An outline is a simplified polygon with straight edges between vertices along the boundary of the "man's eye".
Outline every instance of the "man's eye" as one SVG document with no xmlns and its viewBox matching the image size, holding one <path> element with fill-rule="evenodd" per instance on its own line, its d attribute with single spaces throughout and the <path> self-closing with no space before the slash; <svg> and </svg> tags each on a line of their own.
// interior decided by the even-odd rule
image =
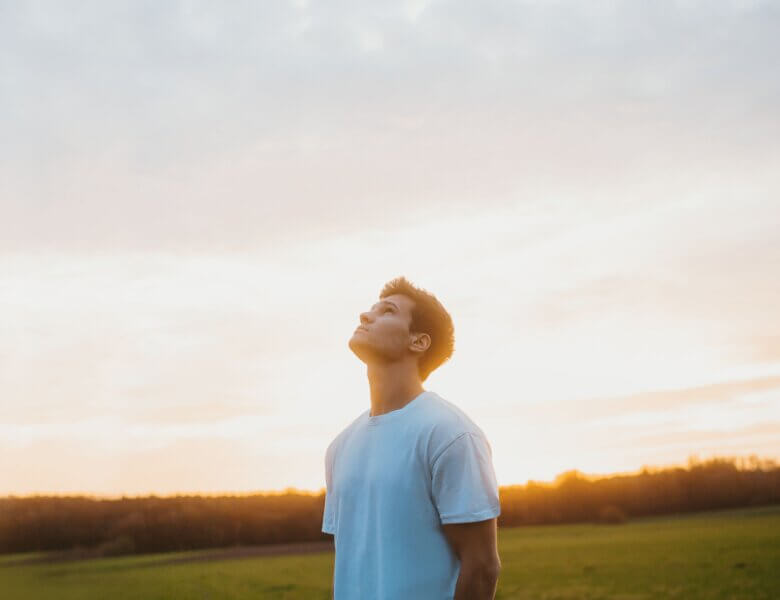
<svg viewBox="0 0 780 600">
<path fill-rule="evenodd" d="M 388 307 L 386 307 L 383 311 L 383 313 L 390 312 L 392 312 L 392 309 Z"/>
</svg>

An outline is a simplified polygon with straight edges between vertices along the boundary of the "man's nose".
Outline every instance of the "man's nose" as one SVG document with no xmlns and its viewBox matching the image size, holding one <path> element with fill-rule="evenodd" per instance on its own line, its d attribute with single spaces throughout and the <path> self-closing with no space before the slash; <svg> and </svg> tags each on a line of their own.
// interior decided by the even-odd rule
<svg viewBox="0 0 780 600">
<path fill-rule="evenodd" d="M 369 313 L 360 313 L 360 321 L 362 325 L 364 325 L 371 322 L 371 318 Z"/>
</svg>

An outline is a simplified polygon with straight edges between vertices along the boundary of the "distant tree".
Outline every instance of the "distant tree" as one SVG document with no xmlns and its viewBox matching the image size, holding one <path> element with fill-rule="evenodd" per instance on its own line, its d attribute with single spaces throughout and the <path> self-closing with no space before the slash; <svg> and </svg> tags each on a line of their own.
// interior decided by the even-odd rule
<svg viewBox="0 0 780 600">
<path fill-rule="evenodd" d="M 289 488 L 285 493 L 211 497 L 192 496 L 124 498 L 113 500 L 78 497 L 39 496 L 0 498 L 0 552 L 53 551 L 71 550 L 76 555 L 109 555 L 195 549 L 212 547 L 313 541 L 332 539 L 320 531 L 324 504 L 324 492 L 309 495 Z M 535 524 L 585 521 L 615 523 L 639 516 L 780 503 L 780 466 L 772 460 L 751 456 L 744 459 L 720 458 L 702 461 L 692 456 L 687 468 L 643 469 L 638 474 L 591 478 L 577 471 L 564 472 L 552 484 L 532 482 L 499 488 L 501 511 L 498 522 L 501 527 Z"/>
</svg>

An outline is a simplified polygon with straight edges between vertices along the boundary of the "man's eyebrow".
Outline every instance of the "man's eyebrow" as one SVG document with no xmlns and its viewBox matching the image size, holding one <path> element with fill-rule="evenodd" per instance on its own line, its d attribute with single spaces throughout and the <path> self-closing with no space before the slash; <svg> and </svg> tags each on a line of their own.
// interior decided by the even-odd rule
<svg viewBox="0 0 780 600">
<path fill-rule="evenodd" d="M 384 304 L 388 304 L 392 306 L 397 310 L 399 310 L 398 306 L 394 303 L 390 301 L 386 300 L 381 300 L 381 301 L 377 303 L 372 306 L 372 310 L 379 305 Z"/>
</svg>

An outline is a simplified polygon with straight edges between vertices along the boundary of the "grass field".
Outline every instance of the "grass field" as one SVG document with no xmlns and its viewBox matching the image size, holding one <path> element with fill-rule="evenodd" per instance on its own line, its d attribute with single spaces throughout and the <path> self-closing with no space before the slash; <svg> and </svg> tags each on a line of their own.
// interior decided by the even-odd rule
<svg viewBox="0 0 780 600">
<path fill-rule="evenodd" d="M 656 598 L 715 599 L 780 599 L 780 506 L 639 520 L 620 525 L 577 525 L 528 527 L 499 530 L 499 548 L 503 567 L 496 597 L 502 599 L 590 599 L 605 598 L 631 600 Z M 8 566 L 16 557 L 0 556 L 0 597 L 5 600 L 70 599 L 198 599 L 261 599 L 308 600 L 329 599 L 334 555 L 322 553 L 168 564 L 159 564 L 172 555 L 149 555 L 59 563 Z"/>
</svg>

